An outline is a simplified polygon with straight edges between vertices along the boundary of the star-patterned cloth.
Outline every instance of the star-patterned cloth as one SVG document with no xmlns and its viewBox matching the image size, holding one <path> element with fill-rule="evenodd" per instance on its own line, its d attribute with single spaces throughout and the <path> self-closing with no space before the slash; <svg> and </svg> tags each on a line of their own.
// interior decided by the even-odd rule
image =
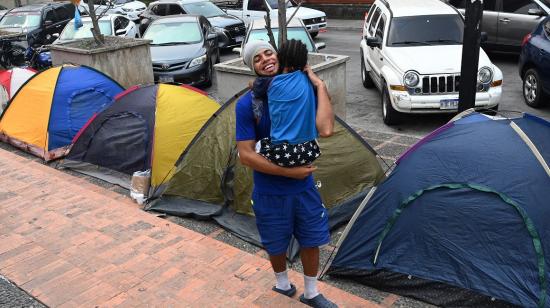
<svg viewBox="0 0 550 308">
<path fill-rule="evenodd" d="M 272 162 L 283 167 L 296 167 L 310 164 L 321 155 L 321 150 L 316 140 L 309 141 L 302 143 L 293 145 L 288 143 L 277 144 L 277 145 L 272 144 L 270 138 L 263 138 L 258 143 L 257 152 Z"/>
</svg>

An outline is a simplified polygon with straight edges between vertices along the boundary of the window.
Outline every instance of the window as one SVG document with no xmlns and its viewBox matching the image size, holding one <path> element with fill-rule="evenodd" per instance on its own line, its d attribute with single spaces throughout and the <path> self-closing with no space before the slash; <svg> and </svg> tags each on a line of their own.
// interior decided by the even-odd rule
<svg viewBox="0 0 550 308">
<path fill-rule="evenodd" d="M 371 35 L 373 34 L 374 28 L 378 20 L 381 13 L 381 10 L 378 8 L 377 8 L 373 15 L 373 17 L 370 22 L 368 33 Z"/>
<path fill-rule="evenodd" d="M 200 42 L 202 37 L 199 24 L 195 22 L 174 22 L 170 23 L 154 23 L 149 26 L 143 37 L 145 39 L 152 40 L 151 45 L 172 44 L 172 45 L 192 43 Z"/>
<path fill-rule="evenodd" d="M 366 21 L 365 26 L 368 25 L 368 24 L 370 21 L 376 8 L 376 7 L 374 4 L 368 12 Z"/>
<path fill-rule="evenodd" d="M 174 15 L 185 14 L 181 7 L 177 4 L 168 4 L 167 7 L 167 11 L 166 15 Z"/>
<path fill-rule="evenodd" d="M 161 16 L 161 14 L 160 5 L 156 5 L 151 8 L 151 11 L 154 15 Z"/>
<path fill-rule="evenodd" d="M 260 11 L 264 11 L 264 0 L 249 0 L 248 5 L 248 10 Z"/>
<path fill-rule="evenodd" d="M 54 12 L 52 9 L 48 9 L 50 10 L 45 11 L 44 16 L 44 21 L 47 21 L 56 22 L 56 20 Z"/>
<path fill-rule="evenodd" d="M 392 19 L 388 37 L 388 46 L 399 47 L 438 45 L 458 45 L 462 44 L 464 25 L 461 17 L 457 14 L 451 15 L 432 15 L 414 16 L 396 17 Z"/>
<path fill-rule="evenodd" d="M 527 15 L 530 8 L 531 9 L 539 9 L 538 5 L 530 0 L 505 0 L 507 1 L 503 1 L 503 12 L 517 14 L 523 14 Z"/>
<path fill-rule="evenodd" d="M 226 15 L 224 11 L 211 2 L 207 1 L 203 2 L 197 2 L 193 3 L 185 4 L 183 6 L 185 10 L 188 14 L 192 14 L 201 15 L 206 17 L 210 17 Z"/>
<path fill-rule="evenodd" d="M 123 17 L 117 17 L 114 22 L 114 28 L 115 32 L 118 30 L 124 29 L 128 26 L 129 22 L 129 20 Z"/>
<path fill-rule="evenodd" d="M 58 20 L 63 21 L 72 19 L 69 12 L 66 7 L 61 6 L 54 9 L 55 12 L 57 16 Z"/>
<path fill-rule="evenodd" d="M 496 0 L 484 0 L 483 3 L 483 9 L 486 10 L 491 11 L 495 11 L 496 9 Z M 465 1 L 467 0 L 450 0 L 449 3 L 450 4 L 455 7 L 460 9 L 464 9 L 465 7 Z"/>
<path fill-rule="evenodd" d="M 381 39 L 383 39 L 383 33 L 384 35 L 386 17 L 383 15 L 382 14 L 376 30 L 375 37 L 377 37 Z"/>
<path fill-rule="evenodd" d="M 544 25 L 544 27 L 543 28 L 546 35 L 549 40 L 550 38 L 550 20 L 548 20 Z"/>
</svg>

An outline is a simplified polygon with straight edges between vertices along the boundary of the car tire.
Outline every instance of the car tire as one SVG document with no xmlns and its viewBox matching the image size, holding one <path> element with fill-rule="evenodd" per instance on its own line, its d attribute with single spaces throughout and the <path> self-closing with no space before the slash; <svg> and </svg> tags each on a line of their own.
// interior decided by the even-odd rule
<svg viewBox="0 0 550 308">
<path fill-rule="evenodd" d="M 366 65 L 365 65 L 363 53 L 361 51 L 361 75 L 362 83 L 365 88 L 373 88 L 375 85 L 366 69 Z"/>
<path fill-rule="evenodd" d="M 401 114 L 393 108 L 387 87 L 384 83 L 383 85 L 382 93 L 381 97 L 382 101 L 382 111 L 383 121 L 386 125 L 390 126 L 398 124 L 401 122 Z"/>
<path fill-rule="evenodd" d="M 523 77 L 523 96 L 526 104 L 531 107 L 536 108 L 542 107 L 545 103 L 545 94 L 542 90 L 542 86 L 540 77 L 536 69 L 532 68 L 526 71 Z"/>
<path fill-rule="evenodd" d="M 212 75 L 213 70 L 213 66 L 211 61 L 208 62 L 206 77 L 204 83 L 203 82 L 204 87 L 208 87 L 212 86 L 212 79 L 213 73 Z"/>
<path fill-rule="evenodd" d="M 310 35 L 313 39 L 314 38 L 318 36 L 319 32 L 318 31 L 316 32 L 311 32 Z"/>
</svg>

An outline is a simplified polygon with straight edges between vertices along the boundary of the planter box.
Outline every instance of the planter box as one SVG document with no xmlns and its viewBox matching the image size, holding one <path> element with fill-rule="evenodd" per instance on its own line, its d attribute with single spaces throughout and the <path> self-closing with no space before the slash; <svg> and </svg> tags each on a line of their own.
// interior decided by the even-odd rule
<svg viewBox="0 0 550 308">
<path fill-rule="evenodd" d="M 59 44 L 50 45 L 52 61 L 52 65 L 71 64 L 85 65 L 92 67 L 109 76 L 126 88 L 134 85 L 143 84 L 149 84 L 154 82 L 150 50 L 149 44 L 150 40 L 105 36 L 105 41 L 106 45 L 102 47 L 95 47 L 93 39 L 82 40 Z"/>
<path fill-rule="evenodd" d="M 328 89 L 335 114 L 345 120 L 346 118 L 346 63 L 349 59 L 348 56 L 313 53 L 309 53 L 308 62 L 312 69 L 319 77 L 325 81 Z M 218 87 L 218 95 L 222 102 L 226 101 L 238 92 L 248 86 L 248 83 L 256 77 L 242 61 L 242 57 L 217 64 L 214 67 L 216 74 L 216 83 Z"/>
</svg>

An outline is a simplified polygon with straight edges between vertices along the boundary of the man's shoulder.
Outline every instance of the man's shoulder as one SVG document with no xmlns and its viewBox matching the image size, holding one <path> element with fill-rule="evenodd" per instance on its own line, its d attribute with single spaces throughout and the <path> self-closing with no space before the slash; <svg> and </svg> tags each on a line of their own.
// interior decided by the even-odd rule
<svg viewBox="0 0 550 308">
<path fill-rule="evenodd" d="M 250 107 L 252 103 L 252 95 L 250 90 L 249 90 L 238 99 L 237 104 L 237 108 Z"/>
</svg>

